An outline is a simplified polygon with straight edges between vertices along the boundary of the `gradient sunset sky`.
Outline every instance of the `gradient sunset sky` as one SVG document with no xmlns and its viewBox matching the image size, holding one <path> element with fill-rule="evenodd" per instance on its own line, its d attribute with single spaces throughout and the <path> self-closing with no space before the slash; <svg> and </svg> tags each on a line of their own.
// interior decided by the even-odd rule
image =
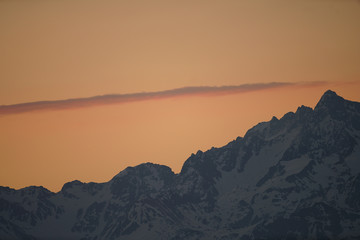
<svg viewBox="0 0 360 240">
<path fill-rule="evenodd" d="M 349 100 L 360 101 L 360 2 L 356 0 L 238 0 L 145 1 L 99 0 L 0 0 L 0 185 L 18 188 L 32 185 L 43 186 L 53 191 L 59 191 L 65 182 L 75 180 L 101 182 L 107 181 L 124 168 L 146 162 L 164 164 L 179 172 L 184 161 L 193 153 L 213 147 L 220 147 L 239 136 L 243 136 L 247 130 L 259 122 L 268 121 L 274 116 L 278 118 L 302 105 L 313 107 L 328 88 Z"/>
</svg>

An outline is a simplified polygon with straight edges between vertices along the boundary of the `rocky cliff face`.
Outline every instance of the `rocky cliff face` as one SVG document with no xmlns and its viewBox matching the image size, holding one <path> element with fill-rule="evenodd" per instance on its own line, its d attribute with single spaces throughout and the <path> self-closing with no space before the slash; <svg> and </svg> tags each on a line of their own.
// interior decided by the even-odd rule
<svg viewBox="0 0 360 240">
<path fill-rule="evenodd" d="M 66 183 L 60 192 L 53 193 L 41 187 L 30 187 L 19 190 L 1 187 L 0 192 L 0 239 L 7 239 L 245 239 L 360 239 L 360 103 L 345 100 L 331 91 L 327 91 L 314 109 L 302 106 L 294 113 L 287 113 L 280 119 L 274 118 L 268 122 L 261 123 L 249 130 L 243 138 L 239 138 L 220 148 L 213 148 L 205 152 L 200 151 L 192 155 L 186 160 L 180 173 L 175 175 L 169 167 L 148 163 L 125 169 L 107 183 L 82 183 L 78 181 Z"/>
</svg>

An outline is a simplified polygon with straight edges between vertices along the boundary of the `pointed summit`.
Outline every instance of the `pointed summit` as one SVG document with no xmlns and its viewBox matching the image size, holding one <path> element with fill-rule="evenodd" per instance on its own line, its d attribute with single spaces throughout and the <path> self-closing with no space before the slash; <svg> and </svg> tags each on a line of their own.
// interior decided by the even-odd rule
<svg viewBox="0 0 360 240">
<path fill-rule="evenodd" d="M 315 108 L 315 110 L 318 110 L 322 108 L 325 108 L 334 110 L 338 108 L 342 108 L 345 100 L 341 97 L 337 95 L 334 91 L 328 90 L 323 94 L 323 95 L 317 104 Z"/>
<path fill-rule="evenodd" d="M 324 96 L 339 96 L 336 94 L 337 93 L 331 90 L 327 90 L 323 95 Z"/>
</svg>

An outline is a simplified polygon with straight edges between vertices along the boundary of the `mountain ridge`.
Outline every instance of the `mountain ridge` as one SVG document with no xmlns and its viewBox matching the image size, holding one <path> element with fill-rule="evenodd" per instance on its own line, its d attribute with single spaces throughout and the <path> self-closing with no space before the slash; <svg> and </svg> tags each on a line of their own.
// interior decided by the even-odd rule
<svg viewBox="0 0 360 240">
<path fill-rule="evenodd" d="M 279 119 L 275 116 L 273 116 L 271 120 L 267 122 L 268 121 L 258 123 L 258 124 L 248 130 L 245 134 L 246 135 L 250 131 L 255 128 L 259 125 L 265 123 L 278 121 L 283 119 L 287 119 L 294 114 L 302 114 L 307 111 L 309 110 L 314 111 L 323 105 L 329 105 L 329 99 L 335 99 L 333 98 L 344 100 L 345 99 L 338 95 L 334 91 L 330 90 L 327 90 L 320 99 L 314 109 L 310 107 L 302 105 L 298 107 L 295 113 L 290 111 L 285 114 L 284 115 L 284 116 Z M 111 180 L 107 181 L 108 182 L 110 181 L 118 175 L 122 173 L 122 172 L 126 172 L 128 169 L 132 169 L 137 167 L 149 164 L 154 165 L 160 166 L 164 166 L 170 168 L 172 172 L 176 175 L 178 175 L 173 172 L 171 168 L 166 165 L 150 162 L 146 162 L 133 166 L 129 166 L 122 170 L 111 179 Z M 83 182 L 79 180 L 76 179 L 71 181 L 64 184 L 62 188 L 66 185 L 73 182 L 85 184 L 97 183 L 95 182 Z M 57 193 L 59 192 L 54 192 L 42 186 L 33 185 L 22 188 L 16 190 L 23 190 L 23 189 L 35 187 L 44 188 L 49 191 L 53 193 Z M 233 140 L 221 147 L 213 147 L 210 149 L 205 151 L 205 152 L 210 150 L 213 149 L 225 147 L 232 142 L 238 140 L 236 139 L 240 139 L 244 138 L 239 136 L 234 140 Z M 198 150 L 196 154 L 192 153 L 190 157 L 188 159 L 195 155 L 199 154 L 204 152 L 200 150 Z M 5 187 L 6 188 L 15 189 L 10 187 Z M 0 188 L 5 188 L 3 187 L 5 186 L 0 186 Z M 177 174 L 180 174 L 182 170 L 182 168 L 179 173 Z M 348 101 L 349 102 L 353 102 L 353 101 L 345 100 Z M 187 161 L 186 159 L 184 163 Z M 106 182 L 102 182 L 102 183 L 106 183 Z"/>
<path fill-rule="evenodd" d="M 29 187 L 18 190 L 0 187 L 0 237 L 12 239 L 143 239 L 240 239 L 356 239 L 360 236 L 360 103 L 346 100 L 329 90 L 325 92 L 314 109 L 302 106 L 294 112 L 287 113 L 280 119 L 273 117 L 270 121 L 260 123 L 247 131 L 244 137 L 239 137 L 220 148 L 212 148 L 204 152 L 200 151 L 190 156 L 184 163 L 180 173 L 176 174 L 167 166 L 150 163 L 144 163 L 134 167 L 129 167 L 114 176 L 110 181 L 103 183 L 83 183 L 77 180 L 66 183 L 58 193 L 53 193 L 42 187 Z"/>
</svg>

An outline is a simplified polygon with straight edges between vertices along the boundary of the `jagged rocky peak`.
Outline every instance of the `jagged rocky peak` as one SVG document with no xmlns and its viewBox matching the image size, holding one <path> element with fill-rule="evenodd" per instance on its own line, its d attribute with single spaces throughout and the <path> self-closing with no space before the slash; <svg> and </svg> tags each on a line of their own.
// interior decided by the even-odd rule
<svg viewBox="0 0 360 240">
<path fill-rule="evenodd" d="M 174 180 L 175 175 L 169 167 L 162 165 L 151 163 L 145 163 L 134 167 L 129 167 L 122 171 L 113 178 L 110 182 L 111 187 L 111 191 L 114 195 L 118 196 L 122 196 L 128 194 L 134 198 L 138 197 L 139 193 L 144 192 L 148 193 L 160 191 L 162 189 L 166 188 L 171 185 Z"/>
<path fill-rule="evenodd" d="M 327 90 L 322 96 L 314 109 L 310 107 L 302 105 L 303 106 L 298 107 L 295 113 L 290 112 L 284 115 L 281 119 L 282 120 L 288 120 L 292 117 L 295 116 L 297 120 L 301 121 L 305 119 L 307 120 L 311 120 L 311 117 L 314 111 L 319 112 L 323 112 L 323 117 L 325 113 L 326 114 L 334 115 L 330 113 L 332 113 L 333 113 L 337 111 L 343 111 L 344 109 L 344 104 L 346 104 L 346 102 L 350 102 L 339 96 L 335 92 L 331 90 Z"/>
<path fill-rule="evenodd" d="M 247 131 L 244 137 L 231 142 L 225 146 L 219 149 L 213 149 L 203 152 L 199 150 L 196 154 L 192 154 L 185 162 L 181 171 L 181 175 L 183 175 L 190 171 L 194 173 L 194 170 L 199 173 L 204 172 L 212 172 L 214 176 L 218 176 L 220 174 L 215 174 L 220 165 L 224 163 L 229 158 L 223 157 L 228 154 L 234 157 L 240 147 L 247 152 L 249 156 L 255 153 L 266 143 L 263 142 L 274 138 L 285 135 L 296 129 L 306 128 L 302 131 L 302 135 L 305 130 L 312 131 L 309 129 L 309 124 L 313 126 L 318 124 L 325 119 L 330 118 L 340 118 L 344 121 L 348 121 L 346 116 L 344 114 L 347 110 L 342 105 L 350 105 L 359 106 L 359 103 L 348 101 L 337 95 L 334 91 L 328 90 L 323 95 L 317 105 L 315 110 L 310 107 L 303 105 L 297 108 L 296 112 L 289 112 L 279 119 L 274 116 L 269 122 L 262 122 Z M 352 125 L 359 124 L 359 117 L 351 116 Z M 228 161 L 229 169 L 233 168 L 235 164 L 234 161 Z M 305 139 L 304 141 L 309 141 Z"/>
<path fill-rule="evenodd" d="M 318 119 L 323 119 L 329 116 L 331 119 L 343 122 L 349 127 L 353 127 L 354 129 L 359 130 L 360 128 L 360 120 L 359 122 L 360 114 L 360 103 L 347 100 L 338 95 L 334 92 L 328 89 L 321 98 L 314 110 L 315 114 Z"/>
<path fill-rule="evenodd" d="M 46 198 L 51 196 L 55 194 L 54 193 L 45 188 L 41 186 L 31 186 L 27 187 L 17 190 L 18 194 L 19 192 L 21 196 L 27 196 L 37 198 Z"/>
<path fill-rule="evenodd" d="M 214 167 L 212 161 L 213 157 L 212 157 L 217 151 L 214 147 L 213 149 L 203 152 L 199 150 L 196 154 L 192 154 L 185 162 L 183 165 L 180 175 L 185 176 L 189 174 L 193 174 L 194 170 L 198 173 L 205 172 L 209 173 L 209 168 Z"/>
<path fill-rule="evenodd" d="M 13 194 L 17 193 L 21 195 L 21 196 L 46 197 L 54 195 L 54 193 L 45 188 L 41 186 L 27 186 L 29 187 L 22 188 L 18 190 L 13 189 L 8 187 L 0 187 L 0 197 L 3 193 L 5 195 L 9 194 Z"/>
<path fill-rule="evenodd" d="M 60 192 L 60 193 L 66 197 L 71 198 L 78 198 L 79 196 L 78 197 L 79 194 L 84 193 L 90 195 L 96 195 L 97 193 L 103 189 L 105 183 L 93 183 L 95 182 L 84 183 L 78 180 L 74 180 L 74 181 L 66 183 L 65 183 Z"/>
<path fill-rule="evenodd" d="M 327 90 L 320 99 L 315 108 L 315 110 L 327 109 L 330 110 L 337 110 L 335 109 L 341 110 L 343 107 L 346 100 L 340 96 L 337 95 L 334 91 L 328 90 Z"/>
<path fill-rule="evenodd" d="M 74 187 L 78 186 L 82 186 L 85 184 L 83 183 L 82 182 L 78 180 L 73 180 L 75 181 L 68 182 L 64 184 L 61 190 L 61 191 L 65 191 Z"/>
<path fill-rule="evenodd" d="M 342 97 L 337 95 L 336 92 L 335 92 L 331 90 L 327 90 L 322 96 L 319 101 L 318 104 L 319 105 L 327 105 L 332 102 L 334 101 L 341 100 L 345 100 Z"/>
<path fill-rule="evenodd" d="M 276 116 L 273 116 L 271 120 L 271 122 L 275 122 L 279 120 Z"/>
<path fill-rule="evenodd" d="M 5 193 L 13 192 L 17 190 L 14 189 L 9 187 L 0 186 L 0 194 L 4 192 Z"/>
<path fill-rule="evenodd" d="M 298 107 L 296 113 L 297 114 L 303 115 L 305 114 L 310 113 L 314 110 L 310 107 L 306 106 L 302 105 L 303 106 Z"/>
<path fill-rule="evenodd" d="M 174 174 L 170 167 L 163 165 L 148 162 L 136 166 L 134 167 L 128 167 L 115 176 L 112 180 L 123 177 L 124 176 L 129 176 L 127 175 L 136 176 L 142 178 L 146 177 L 150 175 L 156 175 L 164 177 L 167 175 L 171 176 L 174 175 Z"/>
</svg>

